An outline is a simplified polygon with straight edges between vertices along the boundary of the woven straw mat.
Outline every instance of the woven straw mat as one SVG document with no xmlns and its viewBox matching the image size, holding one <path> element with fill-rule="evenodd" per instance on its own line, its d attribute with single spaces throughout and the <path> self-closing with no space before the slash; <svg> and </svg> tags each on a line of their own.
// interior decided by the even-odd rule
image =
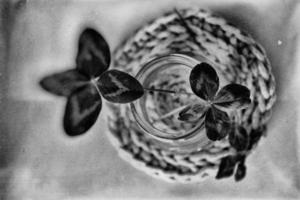
<svg viewBox="0 0 300 200">
<path fill-rule="evenodd" d="M 244 85 L 250 89 L 251 93 L 252 104 L 246 109 L 237 113 L 236 122 L 245 128 L 249 134 L 259 131 L 266 132 L 266 124 L 270 118 L 271 108 L 275 101 L 275 84 L 270 65 L 263 48 L 258 44 L 247 34 L 229 24 L 222 18 L 213 15 L 207 11 L 200 9 L 185 9 L 179 11 L 188 25 L 196 35 L 197 43 L 183 25 L 175 11 L 158 18 L 139 29 L 120 45 L 114 53 L 113 67 L 129 73 L 134 76 L 143 64 L 155 57 L 171 53 L 190 52 L 201 55 L 218 64 L 219 69 L 228 81 Z M 229 144 L 228 139 L 216 142 L 207 149 L 186 154 L 178 154 L 160 149 L 140 130 L 132 116 L 129 104 L 121 105 L 109 104 L 110 112 L 108 119 L 108 136 L 122 158 L 138 169 L 143 171 L 152 176 L 171 182 L 179 182 L 184 183 L 201 181 L 208 177 L 215 177 L 221 160 L 225 156 L 237 153 Z"/>
</svg>

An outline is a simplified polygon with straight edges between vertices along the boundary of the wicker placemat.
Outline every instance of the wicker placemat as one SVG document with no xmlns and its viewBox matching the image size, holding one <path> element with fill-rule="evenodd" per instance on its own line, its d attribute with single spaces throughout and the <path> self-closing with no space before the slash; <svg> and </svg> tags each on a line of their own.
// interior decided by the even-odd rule
<svg viewBox="0 0 300 200">
<path fill-rule="evenodd" d="M 196 34 L 196 43 L 181 22 L 177 14 L 173 12 L 168 13 L 144 26 L 118 47 L 114 54 L 114 60 L 113 67 L 135 75 L 144 63 L 157 56 L 172 53 L 188 52 L 201 55 L 216 63 L 219 70 L 229 82 L 233 82 L 247 86 L 251 91 L 252 97 L 252 103 L 247 109 L 237 113 L 236 122 L 245 128 L 256 145 L 259 139 L 258 135 L 264 134 L 271 112 L 271 108 L 275 101 L 275 84 L 270 65 L 264 50 L 247 34 L 227 23 L 224 19 L 217 17 L 206 11 L 198 9 L 186 9 L 179 11 L 188 25 Z M 110 105 L 111 112 L 108 121 L 109 131 L 108 135 L 112 142 L 119 152 L 120 156 L 137 168 L 153 176 L 169 181 L 184 182 L 198 182 L 207 177 L 215 177 L 222 157 L 237 153 L 230 145 L 227 138 L 214 143 L 206 149 L 188 154 L 176 154 L 159 148 L 144 134 L 140 130 L 131 114 L 129 105 Z"/>
</svg>

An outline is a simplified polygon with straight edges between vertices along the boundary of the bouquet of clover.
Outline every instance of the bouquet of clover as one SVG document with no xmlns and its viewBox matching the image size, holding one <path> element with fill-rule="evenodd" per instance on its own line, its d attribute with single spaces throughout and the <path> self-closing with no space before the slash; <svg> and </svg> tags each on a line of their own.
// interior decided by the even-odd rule
<svg viewBox="0 0 300 200">
<path fill-rule="evenodd" d="M 44 77 L 40 82 L 41 87 L 51 93 L 61 96 L 67 97 L 67 101 L 63 121 L 63 126 L 67 135 L 71 136 L 75 136 L 83 134 L 93 126 L 97 119 L 102 107 L 102 97 L 108 101 L 114 103 L 128 103 L 134 101 L 143 96 L 144 92 L 171 92 L 153 88 L 153 89 L 145 88 L 132 76 L 124 72 L 114 69 L 108 70 L 111 58 L 109 46 L 101 34 L 91 28 L 86 28 L 81 34 L 79 38 L 78 51 L 76 58 L 76 68 L 57 73 Z M 245 174 L 245 169 L 244 162 L 247 149 L 249 145 L 249 137 L 243 128 L 238 128 L 240 131 L 235 131 L 236 128 L 229 116 L 232 111 L 243 109 L 251 103 L 249 89 L 239 84 L 229 84 L 219 90 L 219 78 L 213 67 L 206 63 L 200 63 L 193 68 L 190 74 L 190 85 L 193 93 L 199 97 L 199 101 L 191 105 L 187 105 L 179 114 L 178 119 L 190 123 L 194 123 L 204 118 L 207 137 L 213 141 L 220 140 L 229 135 L 229 139 L 230 143 L 238 152 L 237 156 L 229 156 L 222 160 L 217 178 L 225 177 L 232 174 L 236 164 L 239 166 L 236 173 L 236 180 L 242 179 Z"/>
</svg>

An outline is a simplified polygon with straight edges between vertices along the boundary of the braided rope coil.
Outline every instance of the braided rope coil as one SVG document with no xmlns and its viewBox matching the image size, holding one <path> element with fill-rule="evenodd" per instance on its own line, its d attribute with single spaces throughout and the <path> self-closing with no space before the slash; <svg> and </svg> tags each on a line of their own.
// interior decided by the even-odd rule
<svg viewBox="0 0 300 200">
<path fill-rule="evenodd" d="M 178 17 L 173 11 L 161 17 L 156 19 L 140 29 L 117 48 L 114 54 L 113 67 L 127 72 L 135 76 L 142 65 L 155 57 L 172 53 L 187 52 L 203 56 L 215 63 L 218 69 L 228 81 L 244 85 L 250 89 L 251 93 L 252 104 L 246 109 L 236 113 L 235 122 L 246 129 L 249 134 L 266 131 L 266 126 L 271 114 L 271 109 L 276 99 L 275 92 L 275 83 L 270 64 L 262 47 L 258 44 L 247 34 L 227 23 L 224 19 L 214 16 L 205 10 L 193 9 L 179 10 L 189 27 L 196 33 L 197 45 L 180 21 Z M 109 137 L 123 159 L 129 162 L 137 168 L 153 176 L 172 182 L 199 182 L 208 177 L 215 176 L 218 170 L 221 159 L 226 156 L 236 154 L 235 150 L 230 146 L 227 137 L 223 140 L 215 142 L 203 150 L 182 154 L 178 154 L 161 149 L 146 135 L 140 130 L 132 116 L 129 105 L 121 105 L 109 104 L 110 112 L 108 117 Z"/>
</svg>

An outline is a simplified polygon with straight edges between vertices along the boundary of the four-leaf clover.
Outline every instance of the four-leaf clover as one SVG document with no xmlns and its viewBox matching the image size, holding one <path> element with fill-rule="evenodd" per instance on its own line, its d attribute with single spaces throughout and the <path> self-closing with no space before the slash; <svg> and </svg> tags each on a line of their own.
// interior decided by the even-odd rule
<svg viewBox="0 0 300 200">
<path fill-rule="evenodd" d="M 250 93 L 249 89 L 244 86 L 237 84 L 230 84 L 225 86 L 218 91 L 219 87 L 219 78 L 216 72 L 213 67 L 208 64 L 203 62 L 195 66 L 191 71 L 189 79 L 191 88 L 194 94 L 200 98 L 199 101 L 191 105 L 186 106 L 179 114 L 178 119 L 183 121 L 192 122 L 196 122 L 201 119 L 205 117 L 205 125 L 207 137 L 211 140 L 215 141 L 226 137 L 231 130 L 231 122 L 229 116 L 227 112 L 232 109 L 234 110 L 243 109 L 251 103 L 250 97 Z"/>
<path fill-rule="evenodd" d="M 64 128 L 67 134 L 71 136 L 79 135 L 87 131 L 96 121 L 102 107 L 101 95 L 108 101 L 116 103 L 127 103 L 135 100 L 141 97 L 144 92 L 143 88 L 139 82 L 133 77 L 126 73 L 116 70 L 108 70 L 111 60 L 109 47 L 102 35 L 95 30 L 87 27 L 81 34 L 79 38 L 78 51 L 76 58 L 76 68 L 53 74 L 44 78 L 40 81 L 40 85 L 47 91 L 57 95 L 67 97 L 67 102 L 63 122 Z"/>
</svg>

